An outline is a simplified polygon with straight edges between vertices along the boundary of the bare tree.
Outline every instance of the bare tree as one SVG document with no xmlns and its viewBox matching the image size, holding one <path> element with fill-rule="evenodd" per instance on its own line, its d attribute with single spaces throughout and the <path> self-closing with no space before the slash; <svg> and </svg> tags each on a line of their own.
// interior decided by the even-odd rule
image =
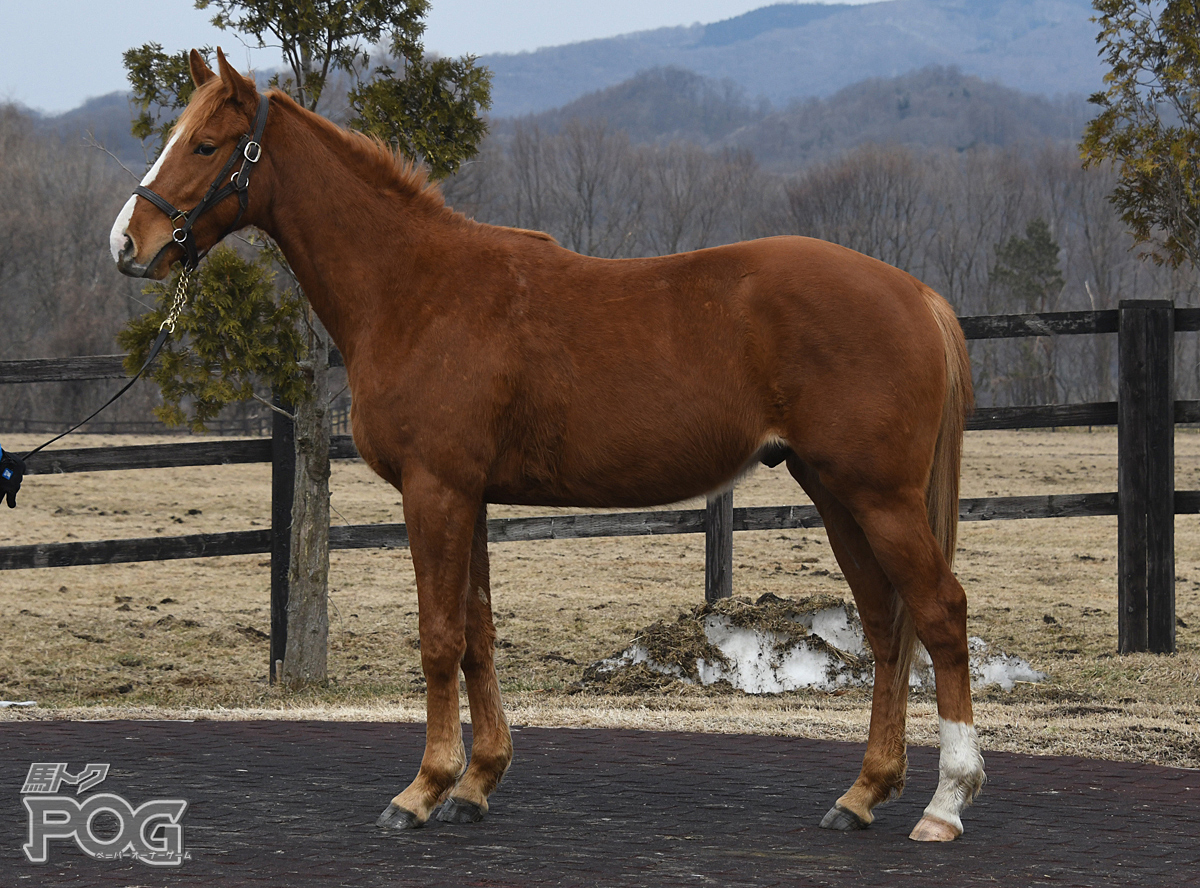
<svg viewBox="0 0 1200 888">
<path fill-rule="evenodd" d="M 5 331 L 2 359 L 113 353 L 115 333 L 128 318 L 141 311 L 139 287 L 117 273 L 108 251 L 108 227 L 131 187 L 130 177 L 105 155 L 84 145 L 83 141 L 63 142 L 56 136 L 39 132 L 30 117 L 12 106 L 0 106 L 0 243 L 6 245 L 0 256 L 0 328 Z M 6 428 L 47 431 L 79 417 L 113 386 L 101 382 L 13 386 L 6 393 L 0 417 Z M 154 395 L 136 390 L 105 417 L 108 422 L 145 413 Z"/>
<path fill-rule="evenodd" d="M 721 162 L 694 144 L 674 142 L 664 148 L 643 150 L 641 157 L 646 169 L 647 195 L 645 240 L 652 254 L 667 254 L 711 246 L 717 228 L 724 215 L 729 196 L 730 181 L 724 176 Z"/>
<path fill-rule="evenodd" d="M 629 254 L 636 241 L 643 214 L 643 192 L 642 172 L 625 133 L 611 131 L 604 122 L 571 120 L 559 135 L 551 139 L 550 174 L 554 224 L 551 229 L 568 248 L 584 254 L 611 258 Z"/>
<path fill-rule="evenodd" d="M 720 173 L 725 181 L 726 200 L 724 225 L 720 233 L 721 239 L 736 242 L 764 236 L 783 230 L 778 221 L 783 215 L 783 195 L 779 185 L 778 177 L 766 175 L 760 168 L 752 152 L 743 148 L 725 150 L 720 157 Z"/>
<path fill-rule="evenodd" d="M 551 205 L 553 201 L 553 162 L 550 156 L 553 149 L 536 124 L 528 126 L 518 123 L 509 153 L 511 174 L 511 193 L 509 205 L 512 213 L 511 224 L 540 231 L 551 226 Z"/>
<path fill-rule="evenodd" d="M 817 165 L 804 171 L 786 187 L 794 232 L 835 242 L 919 275 L 924 258 L 924 246 L 931 229 L 932 210 L 923 181 L 924 169 L 906 149 L 869 146 L 856 150 L 842 159 Z"/>
</svg>

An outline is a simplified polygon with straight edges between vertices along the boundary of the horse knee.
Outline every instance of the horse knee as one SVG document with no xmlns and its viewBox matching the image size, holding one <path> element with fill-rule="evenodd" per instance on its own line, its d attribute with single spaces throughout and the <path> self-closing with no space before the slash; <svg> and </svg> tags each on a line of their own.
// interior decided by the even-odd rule
<svg viewBox="0 0 1200 888">
<path fill-rule="evenodd" d="M 457 682 L 459 671 L 468 647 L 464 638 L 427 638 L 423 632 L 421 639 L 421 655 L 422 669 L 427 681 L 450 681 Z"/>
<path fill-rule="evenodd" d="M 472 621 L 468 623 L 462 663 L 464 671 L 470 668 L 477 668 L 490 666 L 493 660 L 496 636 L 496 631 L 490 620 L 477 622 Z"/>
</svg>

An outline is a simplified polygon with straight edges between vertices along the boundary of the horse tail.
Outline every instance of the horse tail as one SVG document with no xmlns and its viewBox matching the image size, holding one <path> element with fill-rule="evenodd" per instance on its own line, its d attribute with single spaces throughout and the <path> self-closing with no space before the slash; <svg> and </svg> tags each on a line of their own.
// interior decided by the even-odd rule
<svg viewBox="0 0 1200 888">
<path fill-rule="evenodd" d="M 931 289 L 923 288 L 923 295 L 941 334 L 946 367 L 946 385 L 941 418 L 932 467 L 926 490 L 926 505 L 929 524 L 949 567 L 953 567 L 957 542 L 962 445 L 966 418 L 974 404 L 971 370 L 964 336 L 953 309 L 945 299 Z M 901 656 L 895 676 L 896 683 L 908 681 L 912 664 L 918 648 L 918 639 L 911 615 L 897 594 L 895 598 L 895 633 L 899 637 Z"/>
<path fill-rule="evenodd" d="M 946 363 L 946 386 L 941 423 L 935 449 L 933 464 L 926 492 L 927 512 L 931 528 L 942 550 L 948 566 L 953 567 L 957 541 L 962 444 L 966 418 L 974 405 L 970 365 L 964 335 L 953 310 L 943 297 L 926 288 L 924 295 L 941 333 Z"/>
</svg>

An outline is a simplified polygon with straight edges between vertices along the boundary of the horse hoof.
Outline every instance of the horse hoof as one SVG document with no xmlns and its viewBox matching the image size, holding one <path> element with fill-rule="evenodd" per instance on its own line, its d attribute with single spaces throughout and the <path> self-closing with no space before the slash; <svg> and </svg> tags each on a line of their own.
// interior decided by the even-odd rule
<svg viewBox="0 0 1200 888">
<path fill-rule="evenodd" d="M 376 821 L 376 826 L 389 830 L 403 830 L 420 828 L 423 824 L 414 813 L 392 803 L 384 810 Z"/>
<path fill-rule="evenodd" d="M 820 828 L 842 831 L 848 831 L 866 829 L 870 824 L 848 809 L 835 805 L 825 816 L 820 824 Z"/>
<path fill-rule="evenodd" d="M 479 822 L 484 818 L 485 812 L 483 808 L 471 802 L 450 797 L 441 807 L 435 815 L 439 821 L 448 823 L 461 824 Z"/>
<path fill-rule="evenodd" d="M 909 838 L 915 841 L 928 842 L 947 842 L 952 841 L 961 835 L 962 830 L 947 822 L 938 818 L 926 815 L 919 822 L 911 833 Z"/>
</svg>

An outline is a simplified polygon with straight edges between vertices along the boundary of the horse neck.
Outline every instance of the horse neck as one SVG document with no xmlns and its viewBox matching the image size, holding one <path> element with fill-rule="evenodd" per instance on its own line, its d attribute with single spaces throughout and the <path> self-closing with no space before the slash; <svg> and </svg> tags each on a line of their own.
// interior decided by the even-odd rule
<svg viewBox="0 0 1200 888">
<path fill-rule="evenodd" d="M 447 212 L 431 212 L 430 203 L 394 190 L 382 190 L 367 178 L 363 159 L 346 150 L 345 138 L 313 114 L 291 103 L 275 102 L 272 108 L 272 126 L 264 137 L 264 153 L 270 154 L 272 175 L 268 213 L 253 221 L 277 241 L 313 308 L 347 360 L 377 328 L 382 299 L 402 302 L 414 283 L 414 237 L 425 238 Z"/>
</svg>

